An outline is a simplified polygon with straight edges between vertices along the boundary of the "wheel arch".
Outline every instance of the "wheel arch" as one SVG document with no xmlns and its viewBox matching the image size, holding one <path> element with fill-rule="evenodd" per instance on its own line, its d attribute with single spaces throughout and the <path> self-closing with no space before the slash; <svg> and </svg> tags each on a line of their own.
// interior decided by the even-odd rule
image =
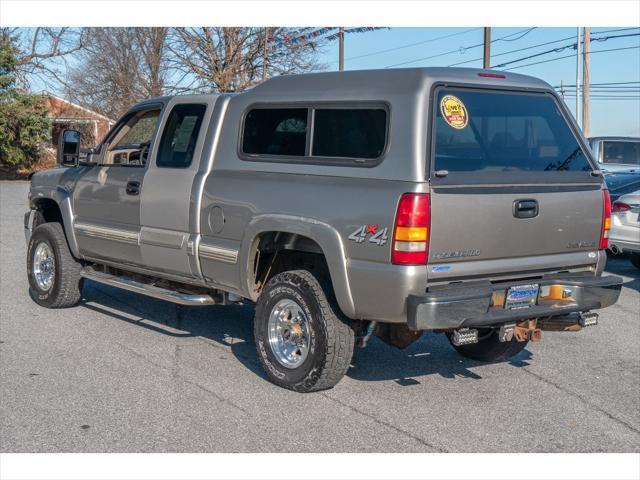
<svg viewBox="0 0 640 480">
<path fill-rule="evenodd" d="M 30 207 L 40 212 L 47 223 L 50 222 L 56 222 L 60 223 L 64 232 L 70 250 L 75 258 L 81 258 L 76 237 L 73 228 L 74 215 L 72 209 L 70 195 L 64 190 L 59 188 L 54 191 L 40 192 L 36 189 L 33 193 L 30 203 Z"/>
<path fill-rule="evenodd" d="M 286 215 L 274 214 L 255 217 L 248 225 L 242 242 L 239 259 L 241 284 L 250 295 L 253 301 L 257 299 L 258 293 L 254 287 L 254 271 L 256 256 L 259 250 L 260 242 L 268 235 L 277 233 L 296 237 L 289 237 L 296 245 L 304 244 L 304 251 L 321 254 L 325 259 L 330 279 L 339 307 L 346 316 L 351 318 L 355 318 L 355 310 L 347 273 L 347 267 L 345 251 L 340 235 L 333 227 L 323 222 L 311 219 Z"/>
</svg>

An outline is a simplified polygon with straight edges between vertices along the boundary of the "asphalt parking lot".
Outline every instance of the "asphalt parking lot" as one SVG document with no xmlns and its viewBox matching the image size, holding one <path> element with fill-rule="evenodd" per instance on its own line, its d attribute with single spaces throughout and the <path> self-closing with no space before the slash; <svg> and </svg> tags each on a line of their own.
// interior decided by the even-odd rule
<svg viewBox="0 0 640 480">
<path fill-rule="evenodd" d="M 429 334 L 403 352 L 374 339 L 366 349 L 358 349 L 346 378 L 333 390 L 305 395 L 285 391 L 268 382 L 258 363 L 253 344 L 251 307 L 182 307 L 89 282 L 85 284 L 83 304 L 67 310 L 45 310 L 28 298 L 22 218 L 26 208 L 27 183 L 0 183 L 0 452 L 594 452 L 638 452 L 640 448 L 640 271 L 620 257 L 609 261 L 608 272 L 623 276 L 625 283 L 619 303 L 601 312 L 600 325 L 577 333 L 543 333 L 543 341 L 532 345 L 508 363 L 482 364 L 459 357 L 442 335 Z"/>
</svg>

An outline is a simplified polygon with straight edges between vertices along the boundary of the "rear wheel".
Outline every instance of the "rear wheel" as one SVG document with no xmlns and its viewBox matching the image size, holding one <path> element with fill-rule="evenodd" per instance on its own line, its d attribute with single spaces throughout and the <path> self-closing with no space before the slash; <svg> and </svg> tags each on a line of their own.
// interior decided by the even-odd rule
<svg viewBox="0 0 640 480">
<path fill-rule="evenodd" d="M 40 305 L 49 308 L 64 308 L 76 305 L 81 300 L 81 288 L 82 280 L 80 274 L 81 264 L 71 255 L 61 224 L 52 222 L 39 225 L 34 230 L 29 242 L 27 254 L 27 271 L 31 298 Z"/>
<path fill-rule="evenodd" d="M 640 253 L 634 252 L 629 255 L 629 258 L 631 262 L 636 268 L 640 269 Z"/>
<path fill-rule="evenodd" d="M 452 335 L 447 332 L 447 336 L 454 349 L 462 356 L 475 360 L 485 362 L 505 360 L 510 358 L 521 352 L 527 345 L 529 341 L 519 342 L 513 337 L 511 341 L 501 342 L 498 336 L 498 329 L 478 329 L 478 343 L 465 345 L 457 346 L 452 343 Z"/>
<path fill-rule="evenodd" d="M 278 274 L 269 281 L 258 299 L 254 324 L 254 334 L 259 360 L 272 382 L 282 387 L 300 392 L 309 392 L 332 388 L 342 379 L 351 362 L 355 342 L 353 330 L 336 305 L 328 285 L 323 286 L 309 271 L 297 270 Z"/>
</svg>

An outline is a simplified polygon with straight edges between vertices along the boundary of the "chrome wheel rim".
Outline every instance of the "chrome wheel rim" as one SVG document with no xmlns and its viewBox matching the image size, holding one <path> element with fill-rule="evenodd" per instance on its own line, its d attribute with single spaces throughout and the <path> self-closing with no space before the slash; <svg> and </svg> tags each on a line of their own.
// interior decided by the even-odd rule
<svg viewBox="0 0 640 480">
<path fill-rule="evenodd" d="M 55 271 L 55 262 L 52 250 L 48 244 L 44 242 L 40 242 L 35 249 L 32 265 L 32 270 L 33 276 L 39 288 L 44 291 L 50 290 L 53 284 Z"/>
<path fill-rule="evenodd" d="M 290 369 L 296 368 L 304 362 L 308 355 L 310 339 L 308 318 L 302 308 L 296 301 L 289 299 L 283 299 L 276 303 L 270 313 L 268 325 L 269 345 L 277 361 L 283 366 Z"/>
</svg>

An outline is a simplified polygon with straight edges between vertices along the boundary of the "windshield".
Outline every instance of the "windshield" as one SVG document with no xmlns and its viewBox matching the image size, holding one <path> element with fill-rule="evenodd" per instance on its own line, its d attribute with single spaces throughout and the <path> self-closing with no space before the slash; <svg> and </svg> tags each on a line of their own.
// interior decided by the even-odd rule
<svg viewBox="0 0 640 480">
<path fill-rule="evenodd" d="M 603 163 L 610 163 L 630 165 L 636 166 L 640 165 L 640 142 L 634 141 L 603 141 L 603 154 L 602 159 Z"/>
<path fill-rule="evenodd" d="M 435 126 L 435 170 L 444 170 L 452 172 L 493 171 L 499 172 L 520 171 L 591 171 L 591 167 L 553 97 L 548 95 L 462 89 L 440 89 L 437 94 Z"/>
</svg>

